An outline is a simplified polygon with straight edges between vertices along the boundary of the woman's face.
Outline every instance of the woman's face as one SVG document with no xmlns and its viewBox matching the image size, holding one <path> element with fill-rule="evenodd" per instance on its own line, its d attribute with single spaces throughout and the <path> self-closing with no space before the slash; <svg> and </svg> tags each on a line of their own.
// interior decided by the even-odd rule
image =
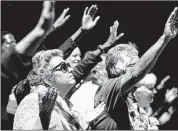
<svg viewBox="0 0 178 131">
<path fill-rule="evenodd" d="M 73 69 L 76 65 L 78 65 L 78 64 L 81 60 L 81 53 L 79 48 L 77 47 L 76 47 L 71 54 L 66 60 L 70 65 Z"/>
<path fill-rule="evenodd" d="M 59 89 L 60 95 L 62 98 L 76 83 L 76 82 L 72 73 L 71 74 L 72 68 L 68 67 L 68 63 L 67 65 L 66 62 L 60 57 L 56 56 L 51 59 L 49 63 L 50 65 L 51 71 L 52 69 L 52 74 L 54 75 L 53 82 L 53 86 Z"/>
</svg>

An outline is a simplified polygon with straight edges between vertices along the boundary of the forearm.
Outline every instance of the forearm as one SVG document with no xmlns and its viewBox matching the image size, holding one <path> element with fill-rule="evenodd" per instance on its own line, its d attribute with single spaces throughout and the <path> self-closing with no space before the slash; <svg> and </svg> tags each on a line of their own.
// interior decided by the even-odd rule
<svg viewBox="0 0 178 131">
<path fill-rule="evenodd" d="M 81 26 L 71 37 L 72 40 L 76 42 L 78 42 L 81 38 L 82 37 L 88 32 L 83 30 L 82 30 Z"/>
<path fill-rule="evenodd" d="M 98 49 L 94 51 L 90 54 L 88 54 L 88 56 L 84 59 L 74 68 L 73 72 L 72 72 L 74 76 L 77 83 L 81 81 L 80 80 L 87 76 L 90 72 L 93 67 L 99 62 L 102 60 L 99 55 L 100 53 L 99 54 L 100 50 Z M 97 54 L 98 52 L 98 56 Z"/>
<path fill-rule="evenodd" d="M 64 59 L 65 59 L 70 56 L 70 55 L 72 52 L 77 46 L 75 42 L 71 39 L 71 37 L 67 39 L 58 49 L 62 50 L 62 51 L 64 55 Z"/>
<path fill-rule="evenodd" d="M 139 77 L 140 76 L 142 77 L 150 71 L 156 62 L 160 54 L 168 43 L 169 41 L 169 39 L 164 35 L 162 35 L 158 41 L 149 49 L 148 50 L 141 58 L 139 62 L 135 64 L 135 66 L 133 68 L 133 76 Z"/>
<path fill-rule="evenodd" d="M 26 36 L 16 45 L 15 49 L 17 53 L 22 54 L 26 56 L 33 56 L 37 49 L 39 45 L 41 40 L 44 36 L 45 35 L 45 31 L 41 28 L 35 28 Z"/>
<path fill-rule="evenodd" d="M 125 92 L 123 93 L 128 93 L 129 90 L 138 82 L 150 71 L 155 64 L 159 56 L 163 50 L 170 40 L 164 35 L 162 35 L 156 43 L 146 51 L 146 52 L 140 59 L 133 67 L 127 74 L 126 72 L 126 74 L 122 80 L 125 82 L 123 82 L 125 85 L 124 90 Z"/>
</svg>

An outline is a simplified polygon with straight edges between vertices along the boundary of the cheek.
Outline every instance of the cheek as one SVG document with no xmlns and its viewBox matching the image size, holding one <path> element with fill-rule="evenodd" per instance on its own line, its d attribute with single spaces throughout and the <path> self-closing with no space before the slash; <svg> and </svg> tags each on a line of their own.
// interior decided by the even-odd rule
<svg viewBox="0 0 178 131">
<path fill-rule="evenodd" d="M 54 83 L 57 84 L 61 84 L 66 83 L 66 79 L 65 74 L 57 73 L 55 73 L 54 76 Z"/>
<path fill-rule="evenodd" d="M 76 59 L 77 58 L 72 56 L 71 58 L 71 62 L 75 62 Z"/>
</svg>

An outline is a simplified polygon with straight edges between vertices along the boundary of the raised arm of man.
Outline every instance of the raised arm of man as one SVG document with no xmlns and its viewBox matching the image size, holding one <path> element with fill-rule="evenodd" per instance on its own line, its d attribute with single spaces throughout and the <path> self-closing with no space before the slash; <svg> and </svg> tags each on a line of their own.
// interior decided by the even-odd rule
<svg viewBox="0 0 178 131">
<path fill-rule="evenodd" d="M 177 35 L 178 29 L 177 25 L 178 19 L 178 8 L 176 7 L 169 17 L 165 25 L 165 28 L 163 34 L 155 44 L 146 51 L 146 52 L 140 59 L 133 67 L 131 70 L 127 71 L 125 75 L 122 77 L 121 84 L 121 88 L 123 95 L 126 95 L 138 81 L 140 81 L 152 68 L 155 64 L 159 56 L 165 47 L 169 42 L 172 39 Z"/>
</svg>

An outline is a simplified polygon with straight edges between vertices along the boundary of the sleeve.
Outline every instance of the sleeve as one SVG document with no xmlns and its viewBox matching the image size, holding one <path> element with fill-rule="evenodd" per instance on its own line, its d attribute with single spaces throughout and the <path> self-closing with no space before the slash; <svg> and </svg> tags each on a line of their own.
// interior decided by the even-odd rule
<svg viewBox="0 0 178 131">
<path fill-rule="evenodd" d="M 89 74 L 91 70 L 98 62 L 102 61 L 101 57 L 100 56 L 96 56 L 92 53 L 90 53 L 80 62 L 79 63 L 74 69 L 72 73 L 73 73 L 74 76 L 77 84 L 78 82 L 79 84 L 80 80 L 81 80 Z"/>
<path fill-rule="evenodd" d="M 39 116 L 39 111 L 38 98 L 38 94 L 36 93 L 31 93 L 31 94 L 25 97 L 20 104 L 17 109 L 16 112 L 14 119 L 13 130 L 32 130 L 36 129 L 37 130 L 41 130 L 42 128 L 42 127 Z"/>
<path fill-rule="evenodd" d="M 3 93 L 2 96 L 3 100 L 2 100 L 4 105 L 6 106 L 8 102 L 8 97 L 11 91 L 13 86 L 17 84 L 20 80 L 24 79 L 30 70 L 31 68 L 31 56 L 30 58 L 19 54 L 15 51 L 15 47 L 10 47 L 8 51 L 3 52 L 1 55 L 1 79 L 2 83 L 1 88 Z"/>
<path fill-rule="evenodd" d="M 19 80 L 25 79 L 25 78 L 28 73 L 32 68 L 32 61 L 31 63 L 32 58 L 31 56 L 27 56 L 20 54 L 16 52 L 15 47 L 13 49 L 12 47 L 10 51 L 12 52 L 10 54 L 6 56 L 6 54 L 4 54 L 5 56 L 2 55 L 2 57 L 5 57 L 5 59 L 1 58 L 3 59 L 3 62 L 7 72 L 11 71 L 10 72 L 10 74 L 12 74 L 14 78 L 17 78 Z M 9 64 L 11 65 L 8 65 Z"/>
<path fill-rule="evenodd" d="M 62 50 L 64 54 L 64 59 L 65 59 L 70 56 L 70 55 L 72 52 L 77 46 L 75 42 L 71 39 L 71 37 L 67 39 L 58 49 Z"/>
</svg>

